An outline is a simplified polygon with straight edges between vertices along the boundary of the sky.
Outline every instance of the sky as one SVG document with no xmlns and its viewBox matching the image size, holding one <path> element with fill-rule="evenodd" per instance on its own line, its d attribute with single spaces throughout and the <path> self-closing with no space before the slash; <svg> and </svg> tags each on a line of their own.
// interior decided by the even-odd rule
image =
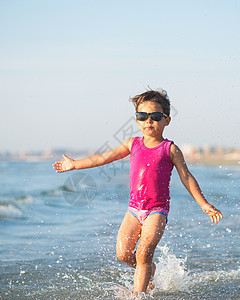
<svg viewBox="0 0 240 300">
<path fill-rule="evenodd" d="M 142 135 L 136 129 L 134 121 L 134 108 L 128 98 L 143 92 L 150 86 L 153 89 L 164 88 L 168 93 L 172 107 L 172 119 L 163 136 L 175 141 L 176 145 L 191 144 L 198 146 L 207 144 L 228 147 L 240 147 L 240 17 L 240 1 L 226 0 L 179 1 L 129 0 L 116 1 L 70 0 L 0 0 L 0 144 L 0 151 L 42 150 L 55 148 L 84 149 L 100 149 L 117 146 L 122 139 L 135 135 Z"/>
</svg>

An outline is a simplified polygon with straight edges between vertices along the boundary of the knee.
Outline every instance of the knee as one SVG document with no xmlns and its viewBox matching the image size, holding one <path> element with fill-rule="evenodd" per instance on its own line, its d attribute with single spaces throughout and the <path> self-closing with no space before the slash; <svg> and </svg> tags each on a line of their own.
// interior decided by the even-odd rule
<svg viewBox="0 0 240 300">
<path fill-rule="evenodd" d="M 136 253 L 136 260 L 137 264 L 148 264 L 152 263 L 153 258 L 154 250 L 151 249 L 151 247 L 145 246 L 139 246 Z"/>
<path fill-rule="evenodd" d="M 126 263 L 131 260 L 133 255 L 132 251 L 127 251 L 129 250 L 123 251 L 121 251 L 117 250 L 116 253 L 118 259 L 123 262 Z"/>
</svg>

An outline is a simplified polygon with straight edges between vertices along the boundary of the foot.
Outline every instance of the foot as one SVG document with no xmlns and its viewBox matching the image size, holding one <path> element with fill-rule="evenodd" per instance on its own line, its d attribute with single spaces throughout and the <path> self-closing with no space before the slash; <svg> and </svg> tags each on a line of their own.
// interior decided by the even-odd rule
<svg viewBox="0 0 240 300">
<path fill-rule="evenodd" d="M 147 289 L 149 290 L 153 290 L 155 288 L 154 277 L 156 269 L 156 264 L 154 263 L 152 263 L 152 272 L 149 282 Z"/>
</svg>

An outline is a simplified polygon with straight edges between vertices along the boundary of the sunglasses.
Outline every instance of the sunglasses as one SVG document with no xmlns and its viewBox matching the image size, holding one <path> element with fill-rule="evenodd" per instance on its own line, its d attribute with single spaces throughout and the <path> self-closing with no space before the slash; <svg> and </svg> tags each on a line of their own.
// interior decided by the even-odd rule
<svg viewBox="0 0 240 300">
<path fill-rule="evenodd" d="M 164 115 L 165 118 L 169 117 L 167 115 L 161 112 L 145 113 L 147 112 L 136 112 L 135 115 L 136 115 L 136 119 L 139 121 L 144 121 L 148 119 L 148 116 L 150 116 L 151 120 L 156 121 L 160 121 Z"/>
</svg>

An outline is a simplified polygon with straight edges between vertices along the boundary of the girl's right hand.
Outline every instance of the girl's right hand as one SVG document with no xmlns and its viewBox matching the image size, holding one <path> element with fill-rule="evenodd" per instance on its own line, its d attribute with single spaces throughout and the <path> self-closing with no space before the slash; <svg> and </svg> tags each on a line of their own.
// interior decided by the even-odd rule
<svg viewBox="0 0 240 300">
<path fill-rule="evenodd" d="M 58 161 L 56 162 L 52 165 L 53 167 L 56 171 L 58 173 L 74 170 L 75 168 L 74 164 L 74 160 L 70 158 L 63 154 L 63 156 L 64 160 L 62 161 Z"/>
</svg>

